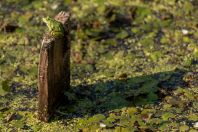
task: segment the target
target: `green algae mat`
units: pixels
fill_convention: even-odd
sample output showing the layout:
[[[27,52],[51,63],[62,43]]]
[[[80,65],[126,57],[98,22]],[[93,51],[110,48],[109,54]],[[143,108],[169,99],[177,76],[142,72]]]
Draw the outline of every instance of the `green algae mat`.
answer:
[[[130,132],[146,131],[150,132],[161,131],[173,131],[194,132],[198,131],[198,9],[198,0],[85,0],[81,1],[69,0],[1,0],[0,5],[0,131],[5,132],[26,131],[31,132],[44,131],[53,132]],[[71,14],[71,89],[65,93],[67,100],[64,104],[57,109],[54,116],[49,123],[40,122],[37,118],[37,97],[38,93],[37,84],[38,62],[42,36],[47,28],[41,19],[47,16],[53,17],[61,10],[70,10]]]

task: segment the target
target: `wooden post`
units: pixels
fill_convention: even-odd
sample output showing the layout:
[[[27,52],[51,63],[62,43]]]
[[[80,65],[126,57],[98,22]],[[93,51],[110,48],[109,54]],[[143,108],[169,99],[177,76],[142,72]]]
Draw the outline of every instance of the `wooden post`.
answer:
[[[64,37],[54,37],[46,33],[43,38],[40,54],[40,59],[38,71],[39,72],[38,77],[38,88],[39,92],[38,107],[38,118],[42,121],[48,122],[54,111],[59,104],[64,101],[64,91],[69,88],[70,84],[70,50],[69,29],[69,17],[70,17],[69,13],[63,12],[62,10],[54,19],[62,23],[65,29],[65,32]]]

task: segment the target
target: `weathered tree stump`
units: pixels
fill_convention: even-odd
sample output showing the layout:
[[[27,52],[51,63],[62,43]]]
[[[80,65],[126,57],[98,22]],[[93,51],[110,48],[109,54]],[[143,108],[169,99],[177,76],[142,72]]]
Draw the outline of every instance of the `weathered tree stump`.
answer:
[[[54,37],[46,33],[43,38],[40,54],[40,59],[38,73],[39,71],[38,82],[39,97],[38,102],[38,118],[42,121],[48,122],[50,117],[52,116],[55,110],[60,103],[64,101],[64,91],[69,88],[70,84],[70,50],[69,29],[69,17],[70,17],[69,13],[64,12],[60,12],[55,18],[55,19],[63,24],[65,31],[64,36],[62,37]]]

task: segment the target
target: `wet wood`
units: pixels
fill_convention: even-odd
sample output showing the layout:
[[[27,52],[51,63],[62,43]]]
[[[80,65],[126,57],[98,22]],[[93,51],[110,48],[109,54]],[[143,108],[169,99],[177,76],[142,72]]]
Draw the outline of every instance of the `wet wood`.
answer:
[[[46,33],[43,38],[42,43],[40,54],[39,66],[38,71],[38,88],[39,92],[38,107],[38,118],[42,121],[48,122],[50,118],[59,104],[64,101],[64,91],[68,89],[69,89],[70,83],[70,50],[69,29],[69,13],[65,12],[60,12],[55,18],[55,19],[63,24],[65,29],[65,32],[63,37],[54,37]]]

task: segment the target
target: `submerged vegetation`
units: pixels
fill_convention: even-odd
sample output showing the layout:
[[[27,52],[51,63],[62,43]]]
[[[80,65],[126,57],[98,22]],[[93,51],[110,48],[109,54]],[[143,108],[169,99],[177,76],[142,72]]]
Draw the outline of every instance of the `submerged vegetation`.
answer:
[[[198,128],[196,124],[198,121],[198,20],[198,0],[187,0],[88,0],[78,1],[72,0],[1,0],[0,5],[0,117],[0,131],[73,131],[80,131],[84,132],[95,131],[107,132],[112,131],[121,132],[144,131],[184,131],[196,132]],[[41,46],[42,35],[45,31],[46,27],[42,20],[43,17],[50,16],[52,17],[62,10],[70,10],[72,15],[71,20],[71,89],[65,93],[67,100],[56,112],[50,123],[44,123],[37,120],[37,71],[39,55],[39,51]]]

